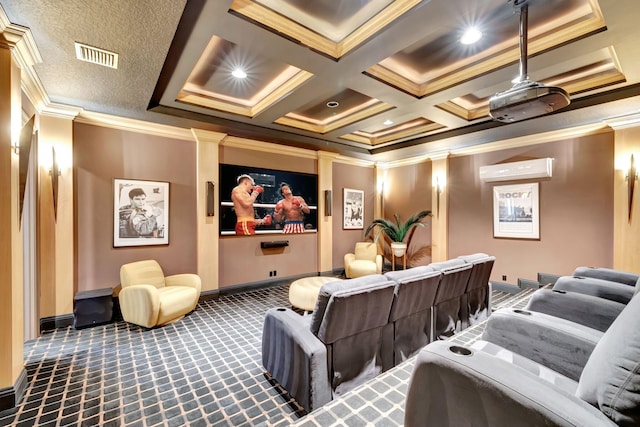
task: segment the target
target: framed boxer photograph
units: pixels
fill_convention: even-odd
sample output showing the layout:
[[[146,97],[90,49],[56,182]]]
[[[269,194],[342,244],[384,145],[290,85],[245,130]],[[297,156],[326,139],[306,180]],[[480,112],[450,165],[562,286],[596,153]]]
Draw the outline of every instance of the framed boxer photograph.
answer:
[[[352,189],[344,188],[343,193],[343,229],[364,229],[364,191]]]
[[[126,179],[114,179],[114,247],[153,245],[167,245],[169,241],[169,182],[132,180]]]

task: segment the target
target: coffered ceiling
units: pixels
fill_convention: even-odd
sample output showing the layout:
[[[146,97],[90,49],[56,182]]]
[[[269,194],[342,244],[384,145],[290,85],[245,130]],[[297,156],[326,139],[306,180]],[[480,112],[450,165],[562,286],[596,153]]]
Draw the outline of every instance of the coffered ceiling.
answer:
[[[43,60],[34,67],[51,101],[81,107],[85,110],[187,127],[195,126],[288,145],[333,151],[359,156],[399,157],[410,151],[441,151],[503,138],[605,120],[618,115],[634,113],[640,109],[640,3],[634,0],[530,0],[528,18],[528,74],[531,80],[564,88],[572,98],[571,106],[551,115],[507,125],[490,120],[487,102],[492,95],[509,89],[519,73],[519,14],[508,0],[143,0],[45,1],[0,0],[9,22],[31,28]],[[108,68],[75,59],[74,41],[118,54],[118,69]],[[476,44],[464,45],[459,40],[467,27],[474,26],[483,33]],[[242,70],[247,76],[237,79],[231,73]]]

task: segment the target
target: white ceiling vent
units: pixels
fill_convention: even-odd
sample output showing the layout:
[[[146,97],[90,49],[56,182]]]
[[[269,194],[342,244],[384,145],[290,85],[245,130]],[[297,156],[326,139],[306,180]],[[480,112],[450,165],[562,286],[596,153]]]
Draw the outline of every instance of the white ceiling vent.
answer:
[[[117,69],[118,65],[118,54],[116,53],[75,42],[76,57],[80,60],[112,68]]]

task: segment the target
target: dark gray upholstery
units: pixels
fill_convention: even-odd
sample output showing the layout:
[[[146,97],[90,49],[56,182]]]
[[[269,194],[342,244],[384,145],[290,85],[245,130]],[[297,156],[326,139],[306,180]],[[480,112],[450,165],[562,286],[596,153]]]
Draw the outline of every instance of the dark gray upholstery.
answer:
[[[640,327],[640,297],[634,297],[598,343],[584,369],[578,385],[577,395],[598,408],[620,426],[640,426]]]
[[[384,343],[392,343],[392,348],[384,351],[389,354],[390,360],[386,365],[385,370],[402,362],[415,354],[432,340],[432,310],[441,275],[439,271],[435,271],[429,266],[422,266],[404,270],[392,272],[384,274],[387,278],[397,283],[389,321],[385,333],[390,337]]]
[[[639,274],[606,268],[580,266],[575,269],[572,275],[575,276],[588,277],[622,283],[631,286],[636,286],[637,282],[640,278]]]
[[[538,312],[561,318],[587,326],[603,332],[607,330],[624,308],[625,304],[605,299],[579,293],[556,290],[541,289],[533,293],[526,307],[527,310]]]
[[[640,297],[634,297],[598,341],[584,366],[578,383],[558,372],[492,342],[479,340],[470,348],[459,347],[443,341],[432,342],[419,353],[409,384],[405,409],[405,426],[543,426],[640,426],[640,327]],[[491,334],[504,333],[503,342],[521,341],[511,345],[520,352],[526,352],[532,341],[543,339],[548,350],[550,343],[546,338],[526,332],[541,328],[539,320],[541,313],[520,316],[522,320],[516,320],[517,312],[504,319],[499,311],[491,316],[486,325]],[[579,350],[567,346],[565,358],[575,357]],[[563,319],[553,318],[554,323],[565,327]],[[552,352],[559,353],[561,348],[554,348]],[[503,326],[493,327],[494,322]]]
[[[492,343],[532,360],[574,380],[578,380],[587,361],[596,345],[603,335],[603,332],[564,319],[558,318],[542,313],[513,309],[501,309],[493,313],[484,330],[481,339]]]
[[[477,253],[469,255],[457,257],[472,265],[469,281],[462,300],[462,305],[463,311],[462,316],[463,328],[477,324],[486,319],[490,315],[491,309],[491,288],[489,280],[495,260],[495,256],[490,256],[484,253]]]
[[[262,342],[262,364],[273,378],[280,383],[301,406],[310,411],[327,403],[333,396],[342,394],[374,377],[382,372],[383,327],[388,323],[396,283],[379,274],[349,280],[327,283],[321,289],[314,313],[310,316],[301,316],[288,309],[278,308],[268,310],[266,314]]]
[[[634,295],[636,288],[622,283],[589,277],[571,276],[563,276],[557,280],[553,287],[554,290],[561,290],[580,293],[607,299],[624,304],[628,303]]]
[[[462,319],[467,310],[463,308],[462,297],[466,289],[471,272],[472,266],[461,259],[453,259],[445,262],[432,263],[429,266],[434,269],[440,271],[442,275],[434,303],[434,310],[435,324],[434,339],[445,339],[462,330]]]

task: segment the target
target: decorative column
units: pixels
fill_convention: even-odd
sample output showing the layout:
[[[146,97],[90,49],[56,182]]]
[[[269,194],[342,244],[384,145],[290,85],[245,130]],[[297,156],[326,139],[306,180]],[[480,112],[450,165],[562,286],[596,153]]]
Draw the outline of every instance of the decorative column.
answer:
[[[219,287],[219,199],[219,144],[228,135],[221,133],[196,129],[191,129],[196,141],[197,165],[197,270],[202,282],[202,291],[217,291]],[[207,214],[207,196],[213,196],[213,217]],[[207,182],[213,183],[213,188],[207,188]],[[213,190],[213,195],[207,194]]]
[[[13,59],[11,50],[14,45],[6,41],[5,35],[0,33],[0,236],[0,313],[0,387],[0,411],[15,407],[22,398],[26,385],[26,373],[23,360],[23,329],[24,325],[22,237],[20,228],[18,189],[18,166],[19,154],[12,148],[18,143],[21,123],[21,110],[20,69]]]
[[[614,137],[615,174],[613,192],[614,196],[613,205],[614,218],[613,231],[614,235],[613,262],[613,268],[625,271],[640,273],[640,242],[637,237],[640,232],[640,181],[637,177],[640,166],[640,115],[638,113],[607,120],[607,124],[615,130]],[[632,154],[634,159],[634,167],[632,167],[631,160]]]
[[[318,269],[320,273],[327,273],[333,271],[332,257],[333,243],[332,236],[333,224],[332,219],[336,211],[337,206],[331,206],[332,215],[327,215],[325,200],[325,191],[330,191],[333,197],[332,172],[333,161],[338,156],[334,153],[320,151],[317,153],[318,159],[318,184],[319,194],[318,217]]]
[[[448,159],[449,153],[436,156],[430,156],[432,163],[432,256],[432,262],[438,262],[448,260],[448,189],[447,184],[449,161]]]

